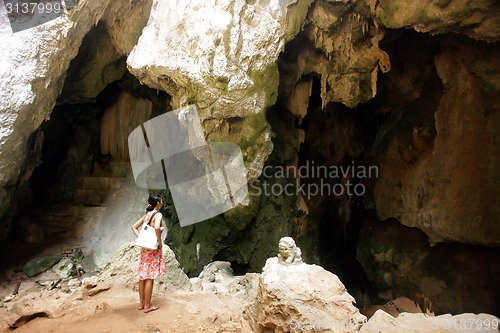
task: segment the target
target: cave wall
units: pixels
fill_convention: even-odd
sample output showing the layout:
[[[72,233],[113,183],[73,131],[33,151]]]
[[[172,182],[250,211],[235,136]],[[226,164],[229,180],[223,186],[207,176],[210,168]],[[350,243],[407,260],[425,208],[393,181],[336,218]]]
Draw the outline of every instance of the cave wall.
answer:
[[[147,204],[148,190],[138,188],[133,182],[128,154],[128,136],[129,132],[149,119],[154,109],[158,111],[167,109],[169,97],[142,86],[128,74],[118,81],[108,86],[96,98],[94,103],[62,104],[53,110],[50,120],[43,123],[35,134],[43,137],[39,166],[35,168],[32,176],[20,192],[24,194],[23,203],[25,209],[14,218],[14,230],[17,237],[13,241],[15,247],[20,239],[49,253],[58,253],[60,248],[80,248],[84,251],[86,272],[104,267],[115,251],[125,242],[133,242],[134,236],[130,231],[130,225],[143,216]],[[34,233],[30,228],[37,228],[39,231],[34,238]],[[36,140],[29,152],[34,151]],[[30,259],[24,256],[21,260]],[[30,201],[25,200],[32,197]]]
[[[380,166],[380,176],[374,187],[374,198],[378,218],[383,220],[393,217],[405,225],[423,230],[428,236],[431,243],[444,242],[455,242],[499,246],[500,236],[497,218],[500,208],[499,203],[500,167],[499,162],[500,150],[497,126],[499,119],[500,86],[497,78],[500,73],[498,60],[500,49],[498,44],[490,44],[447,35],[441,39],[438,53],[427,55],[427,67],[434,67],[443,87],[441,96],[426,96],[422,89],[429,89],[429,84],[418,87],[421,83],[411,74],[423,69],[425,65],[413,68],[407,63],[405,73],[391,81],[393,92],[408,89],[408,84],[414,85],[411,90],[415,97],[407,100],[403,108],[401,117],[395,127],[384,134],[385,148],[379,147],[375,160]],[[430,102],[434,99],[434,104],[419,108],[420,101]],[[399,117],[393,113],[390,118]]]
[[[500,30],[500,22],[498,15],[500,8],[498,2],[493,0],[479,1],[451,0],[426,0],[417,2],[410,0],[368,0],[372,15],[379,24],[387,28],[411,28],[419,32],[428,32],[432,34],[440,34],[452,32],[465,35],[474,39],[494,42],[499,40]]]
[[[491,261],[492,253],[496,253],[500,234],[496,216],[498,212],[498,131],[494,130],[498,123],[498,43],[487,43],[479,40],[498,41],[498,29],[493,28],[479,37],[480,24],[492,24],[490,9],[498,13],[498,5],[488,2],[485,8],[468,8],[476,5],[451,2],[450,7],[426,4],[425,12],[440,17],[431,27],[423,24],[412,10],[393,17],[397,20],[408,14],[404,23],[412,22],[417,31],[439,32],[444,34],[433,36],[408,30],[385,30],[382,26],[383,7],[388,8],[391,4],[380,2],[369,4],[373,22],[366,21],[365,8],[359,4],[348,9],[343,19],[353,21],[349,30],[342,30],[342,19],[335,20],[333,4],[319,1],[313,4],[308,15],[309,20],[301,34],[287,45],[280,61],[280,97],[285,99],[283,111],[287,110],[297,118],[288,125],[296,128],[295,134],[289,134],[285,152],[293,152],[286,159],[297,164],[294,150],[307,160],[315,155],[338,166],[346,156],[363,165],[377,165],[380,171],[379,177],[366,182],[369,194],[359,198],[332,198],[318,197],[313,200],[298,199],[300,208],[307,213],[296,236],[308,259],[320,263],[346,278],[359,303],[363,304],[366,293],[370,294],[368,302],[386,302],[402,295],[423,300],[429,297],[423,307],[428,306],[441,313],[471,311],[498,312],[494,300],[496,279],[484,283],[485,276],[496,276],[496,266],[484,268],[474,276],[471,272]],[[359,255],[377,251],[380,235],[371,235],[364,229],[358,241],[358,230],[366,224],[363,210],[375,212],[380,221],[393,218],[405,225],[419,228],[426,234],[413,253],[407,252],[405,259],[419,264],[405,266],[393,260],[378,262],[376,255]],[[364,128],[350,132],[358,122],[352,120],[342,124],[342,117],[329,124],[328,116],[335,107],[330,103],[322,106],[323,117],[319,117],[314,129],[300,125],[315,114],[306,75],[318,76],[321,81],[321,96],[323,103],[341,102],[350,107],[353,114],[363,114]],[[343,70],[343,60],[353,67],[347,72],[357,77],[365,89],[342,90],[349,85],[339,79],[331,80],[343,85],[328,93],[330,79]],[[422,256],[433,262],[439,261],[446,252],[450,257],[442,268],[456,273],[457,282],[446,280],[440,274],[420,263]],[[439,242],[455,242],[447,251],[436,252],[431,246]],[[380,285],[380,277],[387,271],[402,278],[398,283],[390,279]],[[462,268],[458,257],[476,258],[482,265],[467,264]],[[426,279],[424,283],[404,282],[407,274]],[[381,72],[371,81],[367,78],[378,62]],[[384,251],[399,251],[395,244],[384,242]],[[365,49],[377,50],[378,60],[371,60]],[[400,232],[397,237],[411,242],[411,233]],[[328,33],[337,32],[326,44],[322,26]],[[485,297],[466,302],[472,296],[470,289]],[[342,263],[346,258],[357,259],[359,265]],[[476,23],[469,25],[462,21],[475,16]],[[344,35],[346,45],[334,41]],[[449,19],[442,19],[444,12],[453,13]],[[478,40],[454,34],[448,32],[459,32]],[[352,66],[365,63],[365,70]],[[335,129],[341,123],[344,134]],[[476,247],[462,244],[479,244],[487,246]],[[337,10],[347,5],[337,2]],[[456,18],[457,11],[462,11],[463,16]],[[358,244],[356,249],[344,244]],[[402,28],[395,23],[386,26]],[[313,16],[323,12],[319,19]]]
[[[500,231],[496,216],[498,211],[498,131],[493,128],[498,122],[498,43],[488,43],[453,34],[431,36],[410,31],[395,30],[388,32],[382,43],[392,60],[392,71],[378,82],[378,94],[369,105],[380,118],[376,136],[365,158],[380,167],[380,177],[371,182],[371,195],[363,197],[364,207],[376,213],[363,221],[357,248],[356,257],[363,267],[372,286],[369,291],[374,302],[382,303],[403,295],[419,301],[422,307],[441,313],[481,312],[498,313],[496,302],[498,292],[498,265],[492,263],[493,257],[498,254],[498,242]]]
[[[40,26],[17,33],[12,33],[8,21],[2,19],[0,39],[2,45],[9,45],[0,51],[0,84],[1,88],[0,117],[0,205],[0,228],[2,236],[0,240],[0,248],[4,248],[11,233],[11,222],[16,213],[22,196],[22,180],[28,178],[36,165],[27,163],[31,135],[50,115],[63,88],[70,62],[77,56],[84,37],[101,19],[105,22],[109,39],[114,45],[122,45],[115,51],[123,56],[128,54],[136,43],[141,31],[147,20],[151,1],[122,1],[118,2],[85,0],[81,0],[75,8],[71,9],[67,15],[63,15]],[[104,88],[107,79],[105,71],[96,76],[94,84]],[[94,98],[98,95],[99,90],[93,90]]]

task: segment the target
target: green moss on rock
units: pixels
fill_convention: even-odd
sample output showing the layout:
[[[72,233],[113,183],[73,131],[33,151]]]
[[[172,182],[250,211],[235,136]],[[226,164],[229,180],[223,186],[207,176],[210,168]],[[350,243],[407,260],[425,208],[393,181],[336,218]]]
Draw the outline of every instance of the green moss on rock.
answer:
[[[249,75],[253,82],[253,86],[247,91],[247,95],[251,96],[256,94],[265,96],[265,103],[263,107],[265,109],[271,105],[275,104],[277,97],[279,82],[279,78],[278,63],[270,63],[268,67],[262,70],[256,70],[249,73]]]
[[[24,265],[23,272],[29,277],[33,277],[53,267],[57,263],[61,260],[62,256],[48,256],[44,257],[35,258]]]

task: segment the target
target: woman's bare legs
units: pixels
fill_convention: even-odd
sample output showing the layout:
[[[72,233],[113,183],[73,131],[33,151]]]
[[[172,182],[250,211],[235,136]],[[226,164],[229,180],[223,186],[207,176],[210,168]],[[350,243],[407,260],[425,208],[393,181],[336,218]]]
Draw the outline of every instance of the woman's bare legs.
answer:
[[[139,291],[140,303],[139,310],[143,310],[145,305],[145,286],[146,280],[139,280]]]
[[[152,309],[156,309],[159,307],[153,306],[151,305],[151,301],[153,288],[154,280],[152,279],[146,279],[145,282],[144,294],[145,298],[144,308],[144,312],[149,312],[154,310]]]

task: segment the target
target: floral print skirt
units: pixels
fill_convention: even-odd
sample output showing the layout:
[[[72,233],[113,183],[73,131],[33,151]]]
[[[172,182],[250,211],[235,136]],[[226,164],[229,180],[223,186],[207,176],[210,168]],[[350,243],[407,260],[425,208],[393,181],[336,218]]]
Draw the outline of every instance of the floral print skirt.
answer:
[[[162,251],[158,249],[156,250],[152,250],[141,248],[139,263],[135,276],[138,280],[155,279],[165,274],[166,270]]]

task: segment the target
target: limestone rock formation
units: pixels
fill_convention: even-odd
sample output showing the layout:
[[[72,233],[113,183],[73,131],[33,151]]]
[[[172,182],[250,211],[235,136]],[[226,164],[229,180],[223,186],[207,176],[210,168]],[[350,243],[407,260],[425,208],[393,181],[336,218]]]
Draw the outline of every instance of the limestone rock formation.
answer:
[[[316,265],[301,264],[287,265],[280,263],[277,257],[268,259],[261,275],[258,293],[256,301],[247,307],[244,314],[246,332],[266,332],[270,330],[278,332],[358,332],[358,323],[362,323],[366,319],[353,304],[355,302],[353,297],[349,295],[344,286],[337,276]]]
[[[124,244],[121,248],[117,250],[107,265],[99,275],[99,281],[113,283],[118,283],[126,287],[137,288],[137,280],[134,275],[137,268],[139,256],[140,248],[132,244]],[[163,245],[163,253],[166,269],[168,273],[157,279],[157,289],[162,291],[177,290],[188,290],[192,287],[189,279],[180,268],[173,252],[167,245]]]
[[[500,21],[498,18],[499,11],[498,4],[494,1],[473,1],[451,0],[428,0],[416,2],[409,0],[367,0],[375,19],[382,25],[388,28],[393,28],[410,27],[420,32],[429,32],[433,34],[453,32],[458,33],[465,34],[471,38],[489,41],[498,41],[500,38]]]
[[[260,273],[247,273],[242,276],[237,276],[228,286],[228,291],[236,297],[242,298],[245,302],[249,303],[255,301],[258,293],[258,289],[260,277]]]
[[[302,119],[307,109],[308,100],[296,100],[297,92],[308,88],[302,84],[309,81],[310,77],[315,76],[319,77],[321,82],[321,94],[323,109],[329,102],[340,102],[349,107],[354,107],[371,99],[376,95],[377,89],[376,84],[380,69],[382,73],[389,72],[391,68],[390,59],[387,53],[379,47],[379,43],[385,34],[385,28],[375,23],[371,17],[369,7],[364,1],[338,1],[334,3],[325,0],[313,1],[307,17],[307,23],[299,36],[288,45],[286,50],[289,55],[281,59],[280,66],[280,95],[285,99],[289,97],[288,108],[294,114],[301,114]],[[298,112],[301,103],[304,110]]]
[[[208,141],[230,141],[240,145],[249,171],[249,178],[254,180],[260,173],[264,163],[272,149],[270,130],[264,114],[265,108],[275,103],[278,85],[278,74],[276,62],[285,42],[297,33],[307,12],[310,0],[287,6],[282,2],[229,0],[223,1],[174,1],[156,0],[153,4],[149,23],[127,61],[129,69],[144,84],[168,92],[173,98],[173,108],[196,102]]]
[[[385,148],[378,149],[374,162],[380,167],[380,178],[376,180],[374,191],[375,206],[379,219],[385,220],[391,217],[410,227],[417,227],[428,235],[430,243],[453,242],[499,246],[500,240],[497,221],[500,210],[500,193],[498,189],[500,182],[500,147],[497,143],[500,105],[500,86],[497,79],[500,74],[500,67],[497,59],[500,55],[498,44],[490,44],[458,38],[443,38],[441,44],[442,52],[430,56],[443,88],[442,94],[436,86],[434,96],[424,95],[429,86],[419,87],[422,81],[413,81],[414,70],[405,70],[406,74],[391,78],[391,85],[395,90],[411,84],[415,89],[405,103],[413,100],[414,110],[402,111],[388,118],[400,124],[385,133],[386,129],[380,131],[379,138],[386,141]],[[427,66],[422,64],[419,70],[424,73]],[[389,103],[396,105],[399,101],[392,99]],[[427,103],[426,112],[422,103]]]
[[[145,99],[139,99],[124,91],[120,95],[115,103],[105,110],[101,120],[100,135],[100,148],[103,155],[110,154],[115,161],[121,161],[128,162],[130,159],[128,149],[128,137],[132,130],[141,125],[150,118],[152,110],[152,103]]]
[[[205,291],[224,292],[228,292],[227,286],[233,279],[233,272],[229,262],[216,261],[212,262],[204,267],[198,278],[192,278],[191,283],[193,284],[193,288]]]
[[[108,26],[121,25],[111,30],[110,37],[112,41],[127,40],[117,52],[122,53],[131,49],[130,44],[134,44],[142,28],[141,24],[144,20],[150,1],[135,2],[131,0],[116,2],[109,8],[110,1],[81,0],[67,15],[63,15],[42,25],[13,34],[6,19],[0,22],[0,41],[2,45],[9,45],[0,50],[0,122],[0,191],[0,218],[11,203],[10,198],[19,177],[23,175],[23,166],[27,153],[27,143],[30,136],[44,120],[49,119],[63,86],[70,62],[77,54],[84,37],[101,19],[105,20]],[[0,230],[9,230],[9,226],[2,224]],[[98,80],[103,78],[104,73],[99,73]],[[121,26],[128,26],[127,30],[121,30]],[[1,235],[8,235],[6,231]],[[2,245],[4,240],[0,239]],[[137,30],[132,34],[133,29]]]
[[[81,0],[72,11],[50,22],[15,34],[9,32],[7,20],[0,21],[0,42],[8,47],[0,48],[0,248],[10,232],[24,193],[18,188],[29,185],[33,172],[41,162],[42,132],[35,132],[43,121],[53,116],[56,103],[89,102],[128,69],[147,86],[172,95],[172,108],[197,103],[208,141],[229,141],[241,145],[250,180],[257,179],[265,162],[271,165],[298,165],[300,145],[318,146],[321,160],[334,164],[363,159],[380,167],[380,179],[374,180],[364,208],[376,211],[379,220],[396,219],[406,226],[420,228],[433,244],[451,242],[483,246],[500,246],[497,223],[499,210],[499,82],[499,9],[497,0],[294,0],[290,1],[242,0],[185,0],[116,1]],[[316,230],[349,229],[356,218],[356,200],[345,197],[338,200],[325,197],[311,204],[299,196],[253,196],[251,206],[233,210],[206,223],[183,229],[174,225],[171,242],[187,272],[197,272],[217,255],[251,269],[260,268],[274,246],[268,244],[284,234],[299,233],[308,244],[304,257],[315,247],[320,252]],[[451,297],[449,290],[461,291],[474,280],[464,277],[469,270],[480,278],[497,269],[475,270],[490,256],[481,250],[459,248],[455,251],[424,247],[420,233],[415,251],[410,253],[397,242],[382,250],[386,241],[371,237],[373,247],[366,247],[362,264],[379,290],[378,297],[391,300],[395,291],[421,292],[437,305],[463,306],[468,296],[475,307],[477,299],[466,292]],[[89,224],[79,224],[80,219],[70,218],[87,248],[95,249],[102,264],[123,238],[123,225],[134,219],[139,199],[121,202],[132,202],[127,209],[104,216],[101,209],[90,213]],[[117,149],[115,138],[122,142],[126,130],[114,136],[115,109],[106,113],[102,125],[102,151],[126,160],[124,145]],[[82,156],[77,151],[85,149],[92,160],[93,144],[86,130],[74,136],[68,155]],[[76,191],[94,205],[102,200],[96,188]],[[417,37],[403,44],[409,28],[436,42],[430,46]],[[58,183],[68,184],[81,176],[77,173],[59,174]],[[432,270],[442,257],[446,258],[456,252],[446,270]],[[269,118],[280,116],[290,110],[286,124],[277,120],[270,131]],[[268,158],[274,143],[283,143],[271,162]],[[371,110],[372,102],[380,96],[384,106]],[[34,229],[31,241],[41,241],[40,232]],[[310,97],[314,97],[316,116],[311,113]],[[402,46],[397,50],[388,47],[395,42]],[[310,221],[314,219],[322,222],[320,229]],[[169,212],[175,218],[175,209],[171,202]],[[466,271],[452,275],[457,266]],[[82,158],[73,158],[70,163],[77,164]],[[131,196],[144,197],[131,190]],[[492,287],[483,287],[482,295]]]

